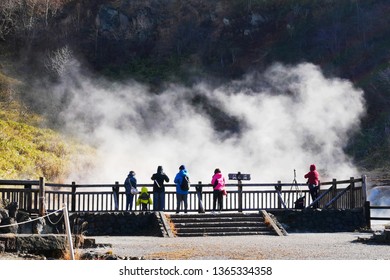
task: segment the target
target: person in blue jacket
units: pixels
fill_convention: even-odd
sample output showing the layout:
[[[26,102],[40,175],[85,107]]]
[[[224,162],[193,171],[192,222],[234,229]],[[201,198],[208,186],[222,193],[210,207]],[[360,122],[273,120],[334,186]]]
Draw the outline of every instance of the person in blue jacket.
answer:
[[[183,201],[184,207],[184,213],[187,213],[188,206],[188,202],[187,198],[188,194],[188,188],[183,188],[183,180],[188,180],[189,176],[187,171],[184,165],[179,166],[179,172],[177,173],[175,177],[174,182],[176,185],[176,190],[177,204],[176,213],[178,214],[180,211],[181,205]],[[188,181],[188,185],[189,187],[189,183]]]

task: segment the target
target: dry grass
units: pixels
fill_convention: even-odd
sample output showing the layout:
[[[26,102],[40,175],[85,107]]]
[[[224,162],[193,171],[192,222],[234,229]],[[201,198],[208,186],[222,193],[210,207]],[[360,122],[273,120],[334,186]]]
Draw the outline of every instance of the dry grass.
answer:
[[[83,234],[77,234],[75,235],[74,236],[74,247],[75,245],[74,254],[74,259],[76,260],[80,260],[82,254],[80,250],[77,249],[80,248],[83,246],[85,237]],[[61,259],[66,260],[71,260],[71,253],[69,248],[67,246],[63,253],[63,255]],[[68,246],[69,246],[68,242],[67,245]]]
[[[219,259],[242,260],[265,259],[265,256],[262,252],[254,250],[237,250],[233,249],[228,246],[215,246],[211,249],[207,246],[203,246],[201,245],[196,247],[194,246],[188,246],[188,247],[184,244],[172,244],[166,246],[166,250],[149,254],[144,257],[147,259],[154,259],[177,260],[190,260],[213,259]]]
[[[67,248],[63,253],[63,255],[61,259],[64,260],[72,260],[70,249]],[[82,255],[80,251],[76,249],[75,251],[74,249],[74,260],[79,260],[81,259],[81,255]]]
[[[177,234],[177,229],[175,228],[175,224],[173,223],[169,214],[166,214],[166,217],[169,224],[171,230],[175,237]]]

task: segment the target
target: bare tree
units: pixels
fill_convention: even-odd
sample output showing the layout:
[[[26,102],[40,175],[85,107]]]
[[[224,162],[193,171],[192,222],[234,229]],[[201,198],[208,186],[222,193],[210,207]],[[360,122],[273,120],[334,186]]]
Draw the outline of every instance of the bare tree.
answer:
[[[67,45],[63,47],[51,52],[47,52],[44,62],[46,69],[51,73],[53,73],[58,76],[62,76],[68,70],[70,65],[72,64],[73,58],[73,52]]]
[[[16,0],[2,0],[0,3],[0,38],[1,40],[5,40],[6,36],[10,33],[11,33],[17,23],[16,14],[17,9],[20,1]]]

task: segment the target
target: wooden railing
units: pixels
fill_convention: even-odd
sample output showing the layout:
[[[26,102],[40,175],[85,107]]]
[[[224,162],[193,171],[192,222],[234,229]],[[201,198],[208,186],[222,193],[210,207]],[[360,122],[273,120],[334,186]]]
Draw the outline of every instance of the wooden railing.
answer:
[[[119,187],[119,211],[124,211],[126,198],[123,183],[86,185],[73,183],[69,184],[61,184],[45,183],[44,178],[36,181],[6,180],[0,180],[0,199],[17,202],[20,209],[31,213],[38,213],[42,215],[46,211],[50,212],[59,209],[65,202],[70,212],[107,212],[115,210],[112,187]],[[226,184],[227,194],[224,198],[224,211],[258,211],[262,209],[294,209],[294,203],[301,195],[306,197],[305,208],[318,201],[312,201],[306,184],[277,183],[260,183],[242,184],[240,180],[236,183]],[[335,179],[330,182],[323,182],[320,189],[318,203],[320,208],[350,209],[363,206],[366,201],[365,178],[361,178],[339,181]],[[211,185],[199,183],[192,184],[188,197],[188,212],[196,212],[200,209],[196,185],[202,189],[201,195],[203,204],[206,211],[212,211],[213,193]],[[165,194],[165,211],[171,212],[176,210],[176,186],[168,183]],[[143,186],[148,187],[152,195],[152,184],[138,184],[139,188]],[[134,211],[140,211],[137,206]],[[153,206],[149,209],[153,212]],[[134,199],[133,210],[135,204]]]

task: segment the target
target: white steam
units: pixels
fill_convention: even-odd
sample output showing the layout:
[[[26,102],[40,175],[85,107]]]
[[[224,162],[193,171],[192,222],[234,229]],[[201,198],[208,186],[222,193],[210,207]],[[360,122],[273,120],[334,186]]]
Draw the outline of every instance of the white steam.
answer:
[[[193,88],[173,85],[160,94],[153,94],[145,87],[133,82],[123,85],[104,82],[99,83],[82,75],[74,75],[54,90],[58,100],[68,99],[68,106],[61,113],[61,117],[66,123],[66,128],[97,148],[98,154],[92,170],[75,170],[68,180],[84,183],[103,183],[122,182],[130,170],[134,170],[140,183],[151,183],[150,178],[160,164],[172,181],[181,164],[185,164],[194,182],[209,183],[215,167],[219,167],[226,174],[239,172],[252,174],[252,182],[291,182],[296,168],[298,182],[304,182],[303,176],[308,170],[310,164],[315,163],[323,180],[332,178],[343,179],[361,175],[342,150],[350,137],[359,127],[360,119],[365,111],[362,91],[353,87],[351,83],[345,80],[325,78],[318,67],[311,64],[301,64],[295,67],[275,65],[263,74],[253,74],[240,81],[235,81],[215,89],[206,84],[199,84]],[[216,106],[229,117],[240,121],[236,133],[218,132],[207,114],[193,105],[196,94]]]

